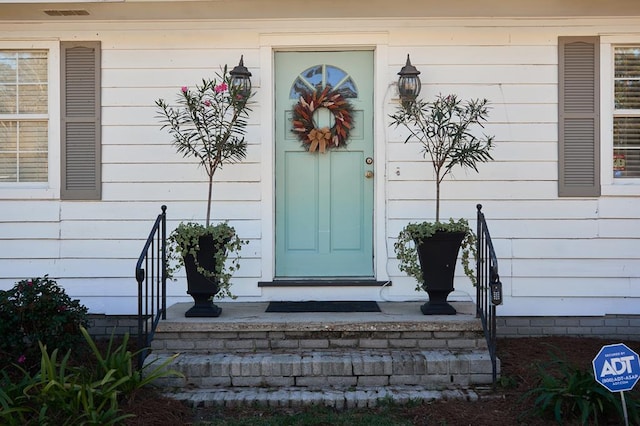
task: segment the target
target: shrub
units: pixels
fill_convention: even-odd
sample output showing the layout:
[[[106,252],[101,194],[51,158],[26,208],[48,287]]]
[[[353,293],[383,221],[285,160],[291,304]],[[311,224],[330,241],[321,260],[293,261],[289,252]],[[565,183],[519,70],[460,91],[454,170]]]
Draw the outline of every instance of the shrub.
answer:
[[[522,400],[534,396],[533,407],[522,416],[538,416],[555,419],[558,424],[569,421],[579,421],[581,425],[596,424],[600,421],[613,418],[623,419],[623,408],[617,393],[612,393],[595,381],[592,371],[580,369],[567,361],[555,352],[550,351],[551,361],[537,366],[539,377],[537,386],[524,394]],[[626,402],[629,418],[633,424],[640,424],[640,403],[627,396]]]
[[[119,389],[124,395],[128,395],[162,377],[174,376],[178,377],[183,376],[178,371],[166,368],[177,358],[178,354],[175,354],[157,365],[152,362],[145,365],[138,369],[134,368],[134,360],[145,348],[140,349],[133,353],[128,349],[129,335],[127,332],[124,336],[122,342],[119,346],[114,347],[114,335],[111,336],[104,354],[99,350],[87,331],[83,328],[80,329],[97,362],[98,370],[96,374],[110,375],[119,382]]]
[[[24,364],[25,357],[38,354],[38,341],[47,347],[63,350],[71,348],[83,339],[80,333],[80,326],[88,326],[87,313],[87,308],[80,304],[78,300],[72,300],[56,282],[46,275],[41,278],[28,279],[17,282],[12,289],[5,291],[0,291],[0,337],[0,350],[14,362],[19,361]]]
[[[4,370],[0,370],[0,425],[111,425],[120,424],[131,415],[123,414],[118,404],[125,398],[131,397],[135,391],[161,377],[179,375],[181,374],[166,367],[178,356],[176,354],[153,368],[145,367],[144,371],[134,369],[132,363],[137,353],[132,353],[127,349],[128,335],[124,337],[122,344],[116,347],[112,336],[104,353],[100,351],[85,329],[80,329],[95,359],[92,360],[93,365],[74,365],[70,362],[72,351],[68,350],[64,356],[60,357],[58,348],[50,352],[40,343],[40,369],[33,375],[23,368],[18,368],[23,374],[14,381]]]

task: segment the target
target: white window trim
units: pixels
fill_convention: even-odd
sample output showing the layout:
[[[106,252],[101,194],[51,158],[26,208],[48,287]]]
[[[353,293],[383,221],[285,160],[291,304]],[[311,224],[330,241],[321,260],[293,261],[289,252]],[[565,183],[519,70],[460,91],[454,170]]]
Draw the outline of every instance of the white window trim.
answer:
[[[48,54],[48,173],[48,183],[0,183],[0,200],[5,199],[60,199],[60,193],[60,62],[60,50],[58,41],[8,41],[2,40],[0,44],[0,50],[47,50]]]
[[[614,47],[621,45],[640,45],[640,33],[636,36],[601,36],[600,54],[601,86],[601,104],[600,108],[601,122],[601,192],[603,196],[635,196],[640,195],[640,178],[613,178],[613,127],[614,103]]]

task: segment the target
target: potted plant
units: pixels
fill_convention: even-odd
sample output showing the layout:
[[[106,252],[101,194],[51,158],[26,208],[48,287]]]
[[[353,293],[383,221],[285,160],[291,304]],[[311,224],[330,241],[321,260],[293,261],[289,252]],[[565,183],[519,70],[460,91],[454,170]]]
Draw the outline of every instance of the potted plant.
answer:
[[[429,301],[420,307],[423,314],[455,314],[456,310],[447,301],[447,296],[454,290],[453,281],[458,254],[462,245],[462,263],[466,273],[475,285],[474,271],[469,265],[471,254],[475,252],[475,236],[465,219],[440,222],[440,189],[442,181],[455,167],[470,168],[478,172],[477,164],[493,159],[490,153],[494,137],[485,135],[477,136],[471,133],[473,127],[482,127],[488,115],[488,100],[472,99],[464,102],[455,95],[439,95],[431,103],[420,99],[412,102],[403,102],[391,117],[393,126],[402,126],[410,132],[405,141],[415,140],[422,144],[423,158],[429,159],[434,170],[436,195],[435,222],[410,223],[402,229],[394,246],[400,270],[415,278],[418,282],[416,290],[425,290],[429,296]]]
[[[244,137],[249,112],[248,101],[252,94],[233,83],[233,78],[226,65],[216,79],[204,80],[193,89],[182,87],[175,106],[170,106],[162,98],[156,101],[163,129],[168,129],[178,154],[196,159],[199,166],[203,167],[208,177],[207,209],[205,225],[193,222],[182,223],[170,234],[168,241],[169,275],[184,265],[187,277],[188,293],[194,298],[194,306],[185,313],[186,317],[218,317],[222,309],[211,302],[213,297],[234,297],[230,290],[230,277],[239,267],[239,251],[244,243],[228,223],[211,224],[211,206],[214,174],[225,165],[243,160],[246,156],[247,145]]]

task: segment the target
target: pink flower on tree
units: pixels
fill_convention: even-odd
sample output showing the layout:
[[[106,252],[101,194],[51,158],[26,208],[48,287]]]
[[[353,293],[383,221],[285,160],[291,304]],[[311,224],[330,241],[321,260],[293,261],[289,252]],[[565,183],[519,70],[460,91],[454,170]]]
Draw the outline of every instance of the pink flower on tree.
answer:
[[[211,105],[211,101],[207,99],[207,100],[204,101],[204,105],[208,107],[212,106]]]
[[[181,90],[183,93],[187,93],[188,89],[188,87],[186,86],[182,86]]]
[[[26,362],[26,357],[23,353],[22,355],[20,355],[17,361],[18,363],[23,364]]]
[[[222,83],[216,86],[215,87],[214,89],[216,93],[220,93],[226,90],[227,90],[228,87],[226,83]]]

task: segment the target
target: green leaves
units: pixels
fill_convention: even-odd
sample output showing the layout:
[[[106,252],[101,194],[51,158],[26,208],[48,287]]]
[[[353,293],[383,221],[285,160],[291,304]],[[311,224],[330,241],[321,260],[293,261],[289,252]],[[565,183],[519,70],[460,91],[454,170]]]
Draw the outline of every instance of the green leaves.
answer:
[[[217,278],[219,290],[215,297],[220,298],[224,297],[237,298],[230,291],[230,280],[234,272],[240,268],[240,257],[239,253],[243,245],[247,244],[247,241],[241,240],[237,235],[234,228],[230,226],[225,222],[215,225],[206,226],[192,222],[180,223],[168,238],[167,253],[169,267],[167,268],[169,277],[172,277],[175,271],[184,265],[184,256],[192,254],[199,272],[205,276]],[[209,271],[198,264],[198,254],[200,238],[204,236],[211,236],[215,242],[225,249],[215,251],[215,271]]]
[[[451,232],[466,232],[461,247],[462,251],[461,260],[465,272],[475,287],[476,283],[475,271],[470,264],[471,256],[475,261],[476,255],[476,236],[470,228],[467,219],[459,219],[457,222],[450,218],[449,222],[430,222],[410,223],[403,228],[399,234],[394,246],[394,250],[397,258],[400,262],[399,269],[408,275],[416,279],[417,283],[416,287],[416,291],[420,291],[424,282],[421,269],[418,258],[415,242],[431,236],[438,231]]]
[[[166,129],[173,138],[173,144],[179,154],[196,159],[199,165],[204,168],[209,178],[209,184],[206,225],[209,225],[213,177],[216,171],[220,169],[226,164],[242,161],[246,156],[247,143],[244,138],[249,116],[248,98],[242,96],[241,89],[232,84],[231,77],[225,64],[221,74],[217,74],[217,79],[205,79],[191,91],[187,86],[183,87],[176,101],[176,106],[171,106],[163,99],[158,99],[155,103],[158,110],[158,117],[162,124],[162,129]]]
[[[130,415],[124,415],[118,407],[123,398],[130,397],[138,389],[150,384],[158,378],[170,376],[181,376],[181,374],[167,367],[178,355],[168,358],[159,365],[148,364],[141,370],[133,369],[133,361],[138,352],[131,353],[128,348],[128,333],[120,345],[114,346],[114,335],[110,339],[105,353],[101,353],[84,327],[80,329],[96,361],[95,369],[85,365],[70,365],[71,349],[61,358],[59,348],[48,351],[46,346],[39,344],[41,356],[39,372],[32,376],[25,369],[17,368],[23,375],[15,383],[3,368],[0,372],[0,425],[111,425],[122,424]]]
[[[538,385],[524,394],[522,399],[533,398],[533,408],[523,413],[523,416],[544,416],[553,418],[557,423],[562,424],[566,421],[578,420],[582,425],[597,424],[601,420],[609,419],[617,415],[620,421],[623,417],[623,411],[621,403],[617,395],[609,391],[595,381],[593,374],[590,370],[585,370],[575,367],[555,353],[550,352],[553,361],[537,366],[539,376]],[[640,419],[640,404],[629,397],[626,404],[632,424],[637,424]]]
[[[50,347],[56,347],[65,350],[74,346],[81,340],[80,327],[88,325],[87,308],[80,304],[79,300],[71,299],[57,282],[46,276],[18,281],[10,290],[0,292],[0,354],[5,353],[10,357],[10,362],[33,363],[39,353],[38,346],[39,341]]]
[[[423,157],[431,160],[436,177],[436,222],[439,222],[440,200],[440,184],[455,166],[472,169],[478,173],[477,164],[493,160],[490,151],[493,147],[494,137],[485,135],[477,136],[470,130],[474,127],[482,127],[488,115],[488,99],[473,99],[463,102],[453,94],[448,96],[438,95],[433,102],[426,102],[422,100],[417,100],[413,103],[399,105],[397,112],[389,117],[393,120],[391,125],[405,127],[410,133],[404,143],[415,140],[422,144]]]

